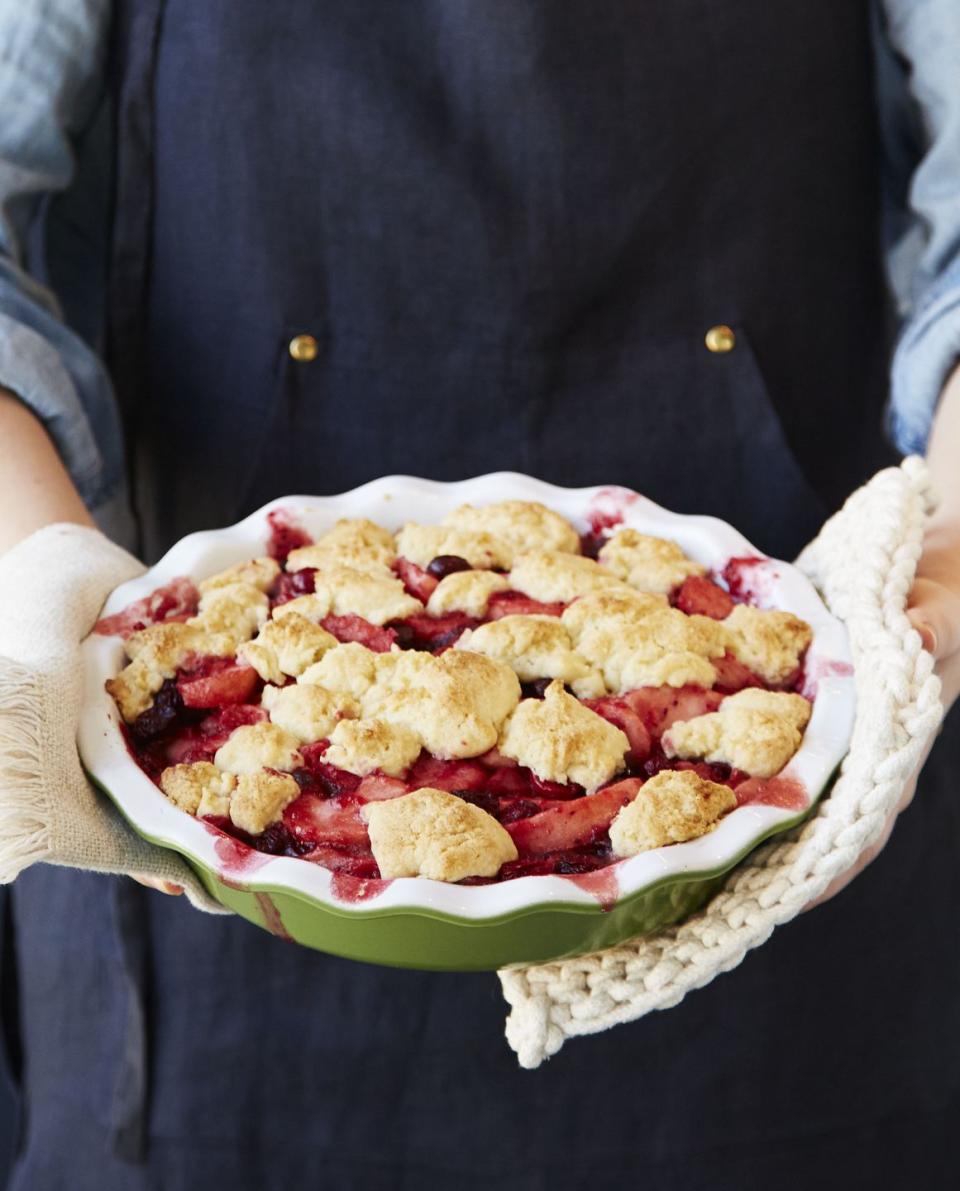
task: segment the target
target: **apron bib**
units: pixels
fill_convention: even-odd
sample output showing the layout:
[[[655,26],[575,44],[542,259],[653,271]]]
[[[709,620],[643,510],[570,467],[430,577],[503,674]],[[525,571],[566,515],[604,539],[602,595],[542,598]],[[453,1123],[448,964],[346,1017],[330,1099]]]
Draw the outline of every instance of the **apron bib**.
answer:
[[[561,484],[626,483],[674,509],[727,517],[764,549],[789,558],[878,459],[885,368],[867,4],[815,0],[704,5],[698,0],[373,3],[134,0],[118,6],[118,150],[110,357],[129,428],[145,553],[151,559],[186,531],[229,522],[282,491],[335,492],[396,470],[447,480],[496,469],[524,470]],[[857,1157],[847,1184],[884,1185],[899,1163],[920,1186],[937,1187],[954,1132],[945,1125],[958,1093],[960,961],[941,946],[958,895],[957,818],[949,781],[935,769],[881,860],[836,901],[784,929],[738,968],[668,1012],[570,1046],[538,1072],[522,1072],[501,1037],[505,1008],[494,976],[392,972],[292,948],[241,921],[212,919],[127,884],[52,872],[28,874],[17,886],[25,1054],[36,1054],[27,1140],[15,1188],[51,1186],[70,1165],[60,1137],[75,1134],[97,1189],[324,1186],[571,1189],[646,1178],[667,1189],[822,1185]],[[719,323],[735,330],[733,351],[710,352],[704,335]],[[47,1036],[52,1013],[73,1047],[60,1065]],[[313,359],[293,359],[287,345],[300,334],[317,341]],[[68,960],[80,972],[80,996],[63,1005]],[[62,905],[45,938],[27,928]]]

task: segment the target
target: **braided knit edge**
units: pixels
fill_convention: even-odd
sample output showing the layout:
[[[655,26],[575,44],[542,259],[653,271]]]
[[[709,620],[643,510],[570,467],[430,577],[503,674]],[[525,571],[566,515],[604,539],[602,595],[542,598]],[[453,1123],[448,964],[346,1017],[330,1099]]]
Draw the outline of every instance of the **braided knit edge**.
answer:
[[[877,839],[943,716],[933,662],[906,615],[906,603],[921,552],[924,524],[936,501],[924,461],[914,457],[878,474],[850,497],[798,560],[836,615],[846,622],[853,654],[858,707],[851,748],[831,793],[804,824],[761,848],[731,874],[724,889],[696,916],[651,936],[601,952],[547,964],[500,971],[501,986],[511,1010],[505,1033],[523,1068],[534,1068],[561,1048],[567,1038],[598,1032],[678,1003],[685,995],[739,964],[749,950],[763,943],[777,926],[796,916]]]

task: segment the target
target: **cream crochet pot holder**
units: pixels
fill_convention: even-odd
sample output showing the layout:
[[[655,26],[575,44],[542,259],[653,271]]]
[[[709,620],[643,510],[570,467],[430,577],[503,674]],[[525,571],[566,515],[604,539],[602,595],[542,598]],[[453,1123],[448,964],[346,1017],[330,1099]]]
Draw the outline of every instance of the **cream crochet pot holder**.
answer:
[[[511,1009],[505,1032],[523,1067],[534,1068],[559,1050],[567,1038],[595,1033],[678,1003],[685,995],[739,964],[749,950],[763,943],[777,926],[794,917],[878,838],[941,722],[940,685],[931,660],[905,613],[921,549],[924,524],[935,502],[924,462],[910,457],[900,467],[884,470],[853,495],[797,560],[836,615],[846,623],[851,640],[858,704],[851,748],[832,791],[806,823],[756,851],[703,911],[679,925],[627,945],[574,959],[500,972],[503,991]]]

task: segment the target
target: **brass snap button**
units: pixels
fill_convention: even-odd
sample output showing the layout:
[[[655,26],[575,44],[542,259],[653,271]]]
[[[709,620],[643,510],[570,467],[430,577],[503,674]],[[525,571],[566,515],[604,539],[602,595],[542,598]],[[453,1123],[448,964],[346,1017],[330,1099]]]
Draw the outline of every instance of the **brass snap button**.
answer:
[[[733,350],[736,344],[736,335],[731,327],[722,324],[710,328],[705,335],[705,345],[710,352],[717,353],[725,353]]]
[[[319,347],[317,339],[311,334],[299,334],[292,338],[288,346],[288,350],[291,357],[298,362],[309,362],[314,360],[318,353]]]

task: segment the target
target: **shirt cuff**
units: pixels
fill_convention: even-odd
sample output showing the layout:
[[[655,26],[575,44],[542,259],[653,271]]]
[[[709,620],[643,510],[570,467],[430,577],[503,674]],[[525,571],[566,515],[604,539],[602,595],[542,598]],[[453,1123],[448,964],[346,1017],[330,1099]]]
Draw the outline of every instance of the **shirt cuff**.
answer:
[[[921,453],[925,450],[933,419],[945,382],[960,359],[960,257],[940,277],[902,332],[893,357],[891,376],[891,394],[888,418],[891,435],[896,445],[905,453]]]

